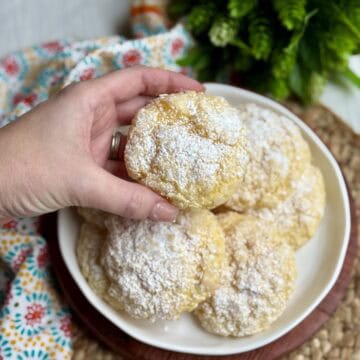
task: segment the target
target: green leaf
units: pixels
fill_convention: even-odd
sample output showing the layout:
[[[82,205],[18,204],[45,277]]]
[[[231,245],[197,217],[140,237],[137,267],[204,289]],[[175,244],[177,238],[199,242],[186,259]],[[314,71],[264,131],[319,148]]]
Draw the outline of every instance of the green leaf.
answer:
[[[360,0],[196,0],[172,0],[171,4],[175,9],[178,16],[187,16],[187,26],[197,42],[196,47],[177,63],[183,66],[191,66],[200,80],[210,80],[219,79],[219,75],[233,71],[239,72],[239,76],[245,87],[252,87],[261,92],[270,93],[278,99],[288,95],[290,91],[304,102],[314,101],[320,94],[327,79],[339,75],[343,81],[346,77],[360,88],[360,77],[348,70],[348,60],[350,55],[360,51]]]
[[[306,29],[311,18],[317,14],[318,10],[316,9],[314,9],[305,16],[303,20],[302,26],[298,30],[294,32],[291,38],[290,43],[288,47],[288,49],[290,49],[294,47],[297,47],[300,41],[304,35]]]
[[[248,71],[251,67],[253,63],[253,58],[246,53],[240,50],[238,50],[234,56],[233,65],[234,70],[237,71]]]
[[[301,26],[305,18],[306,14],[305,8],[306,0],[273,0],[273,5],[278,14],[278,16],[281,22],[286,29],[291,30],[295,29]]]
[[[360,30],[354,25],[346,14],[346,13],[341,10],[335,3],[331,2],[329,4],[332,8],[334,12],[336,12],[338,15],[338,20],[340,20],[357,38],[359,42],[360,40]],[[355,8],[354,11],[356,10]]]
[[[298,63],[296,63],[293,68],[292,72],[290,73],[289,80],[289,84],[290,88],[299,98],[303,98],[304,96],[304,89],[303,78],[302,76],[300,67]]]
[[[307,103],[312,103],[316,101],[320,96],[323,91],[326,80],[323,76],[315,72],[311,72],[309,76],[307,83],[306,81],[306,86],[304,94],[305,95],[303,99]]]
[[[209,37],[212,44],[218,47],[224,47],[235,39],[239,27],[239,23],[235,19],[229,18],[225,16],[220,16],[215,20],[210,29],[209,33]]]
[[[237,38],[232,40],[231,40],[229,44],[242,50],[244,53],[249,55],[252,54],[252,49],[244,42],[241,39]]]
[[[256,59],[261,60],[259,59],[265,60],[269,57],[273,44],[272,25],[267,17],[260,15],[255,15],[250,18],[249,31],[249,40],[251,47],[252,53]]]
[[[257,3],[257,0],[229,0],[228,5],[228,10],[230,14],[230,16],[234,18],[239,19],[245,16],[252,11]]]
[[[343,71],[343,75],[348,79],[355,85],[360,88],[360,77],[356,74],[348,67],[348,68]]]
[[[202,33],[208,30],[216,14],[216,10],[215,5],[211,3],[206,5],[200,5],[193,7],[193,8],[188,16],[186,24],[187,29],[191,31],[197,35]]]
[[[274,98],[278,100],[283,100],[287,97],[289,96],[290,90],[287,81],[284,79],[278,79],[270,77],[268,85],[269,90]]]
[[[177,60],[177,64],[181,66],[191,66],[195,63],[196,63],[198,58],[201,56],[201,52],[199,48],[195,47],[196,48],[192,48],[188,53],[188,54],[181,58]]]
[[[319,97],[323,91],[326,80],[322,75],[316,72],[306,68],[297,63],[289,77],[289,82],[290,88],[297,97],[301,99],[305,103],[312,103],[316,101]]]
[[[321,72],[321,62],[319,50],[319,45],[311,32],[310,32],[309,36],[303,39],[302,40],[299,45],[299,56],[302,62],[302,66],[305,66],[317,72]]]
[[[274,52],[272,58],[272,72],[275,78],[286,78],[292,71],[297,58],[298,50],[299,43],[303,36],[310,19],[316,14],[317,10],[314,10],[305,16],[302,27],[295,31],[292,35],[290,39],[289,43],[285,48],[275,51]]]
[[[200,69],[204,68],[209,65],[211,60],[211,56],[209,56],[211,52],[211,49],[207,49],[206,47],[196,46],[189,51],[187,55],[177,61],[177,64],[181,66],[191,66],[195,68],[196,69]]]

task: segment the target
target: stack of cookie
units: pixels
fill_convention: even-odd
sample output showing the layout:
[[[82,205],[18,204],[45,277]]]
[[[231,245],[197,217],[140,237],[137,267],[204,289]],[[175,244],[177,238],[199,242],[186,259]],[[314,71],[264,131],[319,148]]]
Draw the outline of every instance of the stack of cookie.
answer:
[[[117,310],[124,311],[135,318],[155,321],[159,319],[176,320],[183,312],[192,312],[206,331],[219,335],[239,337],[254,334],[265,329],[282,314],[294,288],[296,277],[295,251],[313,236],[324,212],[325,194],[321,172],[311,164],[311,152],[299,130],[289,119],[254,104],[243,104],[234,109],[225,99],[191,91],[177,94],[160,96],[138,112],[129,133],[125,153],[125,161],[129,175],[135,180],[151,188],[181,209],[175,223],[164,223],[147,220],[130,220],[91,209],[78,209],[84,220],[76,249],[81,271],[95,292]]]

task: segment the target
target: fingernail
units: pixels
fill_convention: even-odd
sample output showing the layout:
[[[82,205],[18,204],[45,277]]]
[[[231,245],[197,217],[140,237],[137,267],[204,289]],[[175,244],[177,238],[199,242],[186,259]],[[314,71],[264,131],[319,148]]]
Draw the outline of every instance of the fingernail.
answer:
[[[157,221],[173,221],[175,220],[178,213],[178,209],[175,207],[166,202],[160,202],[156,203],[152,210],[150,215],[150,219]]]

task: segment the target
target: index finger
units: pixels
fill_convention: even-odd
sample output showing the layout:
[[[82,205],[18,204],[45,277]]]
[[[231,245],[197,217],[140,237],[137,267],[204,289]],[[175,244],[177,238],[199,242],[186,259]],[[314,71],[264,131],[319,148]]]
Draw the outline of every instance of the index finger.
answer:
[[[203,91],[204,87],[199,82],[179,73],[171,71],[142,66],[136,66],[122,70],[115,71],[92,81],[97,88],[109,95],[113,98],[115,102],[122,102],[138,95],[156,96],[163,93],[170,93],[188,90]]]

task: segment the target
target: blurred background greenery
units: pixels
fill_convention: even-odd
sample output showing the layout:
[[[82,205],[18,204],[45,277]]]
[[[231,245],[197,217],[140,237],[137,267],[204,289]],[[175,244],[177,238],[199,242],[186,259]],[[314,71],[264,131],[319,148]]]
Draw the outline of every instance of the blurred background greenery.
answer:
[[[172,0],[168,8],[169,15],[175,19],[183,19],[186,27],[196,40],[196,46],[178,62],[182,65],[192,67],[198,79],[202,81],[209,81],[221,79],[225,77],[236,80],[240,85],[271,96],[280,100],[292,95],[307,103],[317,101],[327,81],[343,75],[360,88],[360,78],[350,70],[348,65],[349,55],[360,52],[360,0]]]

